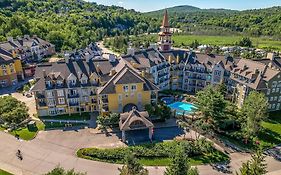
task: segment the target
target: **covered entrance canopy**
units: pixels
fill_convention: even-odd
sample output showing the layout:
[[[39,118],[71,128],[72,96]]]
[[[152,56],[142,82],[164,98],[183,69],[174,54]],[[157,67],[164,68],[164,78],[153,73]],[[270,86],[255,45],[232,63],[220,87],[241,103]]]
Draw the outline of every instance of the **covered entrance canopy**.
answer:
[[[122,141],[125,142],[126,140],[125,131],[136,130],[146,129],[149,128],[149,138],[151,141],[152,137],[154,124],[149,120],[149,115],[147,111],[139,112],[134,106],[130,112],[126,112],[120,115],[119,127],[122,132]]]

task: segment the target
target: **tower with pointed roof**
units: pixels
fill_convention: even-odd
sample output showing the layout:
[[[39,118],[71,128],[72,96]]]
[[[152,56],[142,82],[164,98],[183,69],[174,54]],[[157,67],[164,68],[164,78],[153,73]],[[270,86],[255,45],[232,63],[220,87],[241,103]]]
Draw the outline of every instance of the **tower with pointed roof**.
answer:
[[[160,50],[164,51],[168,51],[171,50],[172,45],[172,41],[171,36],[172,38],[172,33],[170,31],[170,26],[168,17],[168,13],[166,9],[164,15],[164,16],[161,28],[159,29],[161,29],[159,33],[159,42],[158,42]]]

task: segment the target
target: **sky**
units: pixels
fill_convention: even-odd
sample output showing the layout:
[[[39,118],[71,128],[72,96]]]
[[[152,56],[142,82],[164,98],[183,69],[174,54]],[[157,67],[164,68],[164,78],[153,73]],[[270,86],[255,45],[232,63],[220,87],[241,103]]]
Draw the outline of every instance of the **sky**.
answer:
[[[95,2],[99,4],[108,5],[114,5],[121,6],[128,9],[134,9],[137,11],[145,12],[162,9],[165,8],[180,5],[189,5],[201,8],[223,8],[237,10],[253,9],[258,8],[265,8],[275,6],[281,6],[281,0],[84,0],[86,1]]]

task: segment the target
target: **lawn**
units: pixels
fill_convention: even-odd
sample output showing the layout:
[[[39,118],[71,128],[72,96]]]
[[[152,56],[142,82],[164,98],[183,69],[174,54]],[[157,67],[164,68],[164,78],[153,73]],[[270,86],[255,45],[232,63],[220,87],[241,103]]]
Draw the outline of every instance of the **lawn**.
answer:
[[[55,116],[46,116],[38,117],[42,120],[46,120],[48,119],[55,120],[80,120],[84,121],[86,120],[90,120],[90,114],[88,113],[82,113],[81,115],[79,114],[73,114],[69,116],[68,114]]]
[[[35,130],[30,130],[26,127],[24,128],[20,128],[9,133],[15,136],[17,133],[21,139],[26,140],[31,140],[35,138],[37,134],[40,130],[44,130],[45,128],[44,124],[41,122],[36,122],[36,126],[38,127],[33,129]]]
[[[273,147],[276,145],[281,144],[281,112],[279,111],[280,112],[271,113],[269,114],[269,118],[261,123],[262,127],[262,128],[261,132],[257,135],[257,139],[260,143],[263,146],[268,148]],[[219,136],[221,140],[225,140],[235,145],[240,148],[245,149],[253,149],[254,144],[247,144],[247,145],[241,140],[240,140],[226,136],[219,135]]]
[[[126,154],[134,154],[140,161],[143,165],[148,166],[167,166],[171,161],[170,156],[175,153],[175,148],[182,144],[184,149],[185,147],[185,151],[189,158],[191,165],[197,165],[211,163],[228,161],[229,159],[227,155],[223,153],[218,151],[211,147],[209,147],[210,149],[205,149],[204,150],[205,146],[198,146],[195,142],[181,141],[171,141],[167,142],[163,142],[133,146],[118,148],[105,149],[93,148],[84,148],[77,151],[78,158],[79,157],[91,160],[112,163],[122,164]],[[210,150],[207,153],[206,150]]]
[[[243,36],[218,36],[198,35],[191,35],[183,34],[181,35],[173,35],[172,39],[174,42],[173,47],[178,47],[189,46],[193,41],[197,40],[200,44],[205,45],[229,46],[234,46],[236,42],[241,40]],[[266,37],[250,37],[253,43],[253,47],[263,49],[269,48],[273,48],[272,49],[281,51],[281,41],[274,40],[270,38]],[[156,43],[157,39],[157,35],[149,35],[147,36],[140,36],[143,38],[153,38]]]
[[[235,42],[241,40],[242,36],[213,36],[195,35],[174,35],[173,37],[174,45],[175,47],[179,47],[183,44],[182,43],[185,45],[189,45],[195,40],[199,40],[197,41],[201,44],[211,45],[224,46],[233,46]],[[253,45],[254,47],[263,49],[270,48],[281,51],[281,41],[277,41],[269,38],[261,37],[250,37],[253,43]]]
[[[0,169],[0,175],[13,175],[10,173],[5,171]]]
[[[45,129],[45,125],[41,122],[36,122],[36,126],[38,126],[32,130],[29,130],[27,127],[19,128],[16,130],[9,132],[10,134],[15,136],[17,133],[21,139],[26,140],[31,140],[35,138],[38,132],[38,131],[43,130]],[[0,126],[0,131],[2,131],[6,129],[2,127],[1,128]]]

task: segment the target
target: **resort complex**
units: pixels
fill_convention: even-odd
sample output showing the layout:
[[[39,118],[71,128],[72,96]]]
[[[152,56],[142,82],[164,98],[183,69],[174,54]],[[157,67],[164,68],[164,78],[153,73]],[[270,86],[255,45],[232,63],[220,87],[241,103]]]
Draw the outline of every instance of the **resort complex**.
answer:
[[[240,108],[248,94],[252,91],[257,91],[265,93],[269,102],[268,110],[273,111],[280,110],[281,96],[280,97],[281,79],[281,58],[269,53],[267,58],[256,60],[249,60],[231,57],[229,54],[221,55],[217,55],[209,53],[200,53],[172,48],[172,35],[169,24],[167,11],[166,10],[160,32],[158,45],[154,44],[150,48],[146,49],[136,50],[132,47],[128,48],[128,55],[122,55],[120,59],[111,54],[107,59],[103,57],[98,47],[94,44],[90,44],[87,48],[71,53],[65,54],[65,59],[58,62],[38,64],[36,71],[35,78],[37,82],[33,89],[35,93],[38,116],[91,112],[95,111],[101,113],[106,113],[111,112],[115,113],[130,112],[125,110],[127,105],[131,105],[136,106],[138,110],[144,110],[145,104],[157,103],[157,90],[181,90],[191,94],[194,94],[209,85],[215,85],[224,84],[226,87],[228,98],[236,103]]]
[[[216,175],[231,174],[252,175],[281,174],[281,121],[280,117],[281,105],[281,66],[280,41],[281,7],[251,10],[205,9],[183,5],[150,12],[142,12],[134,9],[128,10],[127,2],[117,2],[122,7],[102,5],[112,2],[94,2],[82,0],[35,0],[5,0],[0,2],[0,169],[0,175],[64,175],[68,174],[83,175],[200,175]],[[130,5],[138,4],[141,9],[141,2],[130,1]],[[167,1],[163,4],[172,3]]]

